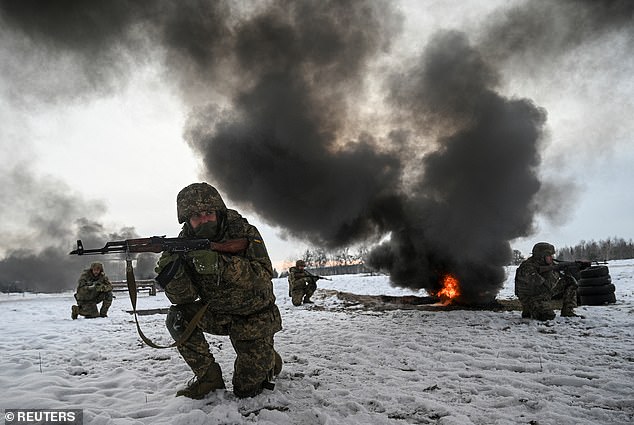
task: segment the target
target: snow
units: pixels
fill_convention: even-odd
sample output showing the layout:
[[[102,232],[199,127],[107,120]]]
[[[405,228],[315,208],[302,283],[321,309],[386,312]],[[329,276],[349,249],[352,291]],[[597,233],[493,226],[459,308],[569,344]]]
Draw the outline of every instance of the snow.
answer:
[[[83,409],[84,424],[428,424],[625,424],[634,423],[634,260],[611,261],[609,270],[616,288],[617,303],[605,306],[582,306],[576,310],[586,318],[560,318],[544,323],[521,319],[518,311],[392,309],[383,311],[347,307],[327,289],[363,294],[422,295],[390,286],[386,276],[335,275],[332,282],[320,280],[315,305],[292,307],[285,278],[273,280],[285,328],[276,335],[276,347],[284,359],[284,368],[277,380],[275,389],[250,399],[236,399],[230,390],[234,352],[227,337],[207,335],[214,354],[222,367],[228,389],[198,401],[173,396],[193,375],[175,349],[158,350],[143,345],[136,331],[127,294],[118,292],[108,318],[70,320],[71,294],[0,294],[0,380],[2,409]],[[166,344],[172,342],[164,325],[164,314],[138,316],[143,330],[155,342]],[[155,298],[142,292],[138,299],[138,309],[164,308],[170,304],[161,292]],[[507,280],[498,298],[513,298],[514,267],[508,267]]]

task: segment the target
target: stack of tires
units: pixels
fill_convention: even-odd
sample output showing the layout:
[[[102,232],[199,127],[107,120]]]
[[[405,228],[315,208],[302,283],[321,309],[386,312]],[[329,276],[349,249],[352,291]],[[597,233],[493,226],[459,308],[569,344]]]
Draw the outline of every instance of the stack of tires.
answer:
[[[578,287],[577,292],[579,305],[600,305],[616,302],[615,287],[611,281],[611,277],[607,266],[593,266],[580,271],[580,278],[578,281]]]

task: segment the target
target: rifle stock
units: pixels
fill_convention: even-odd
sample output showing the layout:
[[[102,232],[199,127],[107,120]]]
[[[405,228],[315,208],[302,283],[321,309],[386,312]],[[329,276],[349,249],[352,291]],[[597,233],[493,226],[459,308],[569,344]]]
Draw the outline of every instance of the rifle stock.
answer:
[[[213,242],[208,239],[200,238],[167,238],[164,236],[154,236],[146,238],[129,239],[120,241],[109,241],[102,248],[90,249],[84,249],[83,244],[81,240],[77,240],[77,248],[69,253],[69,255],[100,255],[116,253],[140,253],[145,252],[160,253],[164,251],[175,252],[186,252],[194,250],[209,249],[223,253],[232,254],[236,254],[247,249],[249,241],[245,238],[233,239],[221,242]]]

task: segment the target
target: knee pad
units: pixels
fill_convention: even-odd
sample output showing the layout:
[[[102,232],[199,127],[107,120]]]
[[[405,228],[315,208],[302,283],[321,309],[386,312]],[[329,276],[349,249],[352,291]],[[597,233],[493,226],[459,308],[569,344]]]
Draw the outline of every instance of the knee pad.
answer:
[[[166,319],[166,326],[169,332],[174,340],[178,340],[185,330],[188,324],[185,318],[184,312],[176,306],[171,306],[168,312]]]

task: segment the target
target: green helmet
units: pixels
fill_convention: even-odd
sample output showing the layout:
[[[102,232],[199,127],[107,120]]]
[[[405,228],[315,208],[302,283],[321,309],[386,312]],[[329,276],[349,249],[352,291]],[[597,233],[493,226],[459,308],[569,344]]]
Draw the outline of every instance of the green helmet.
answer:
[[[179,224],[187,222],[192,215],[212,211],[219,211],[224,212],[227,208],[219,193],[213,186],[203,182],[204,183],[194,183],[182,189],[177,196],[177,212]]]
[[[540,242],[536,244],[535,244],[532,250],[532,255],[537,257],[542,258],[546,256],[551,255],[551,256],[555,255],[555,248],[552,244],[545,242]]]
[[[298,267],[305,267],[306,265],[305,261],[303,260],[297,260],[295,266]]]
[[[94,262],[90,264],[90,269],[99,269],[102,273],[104,270],[103,264],[100,262]]]

